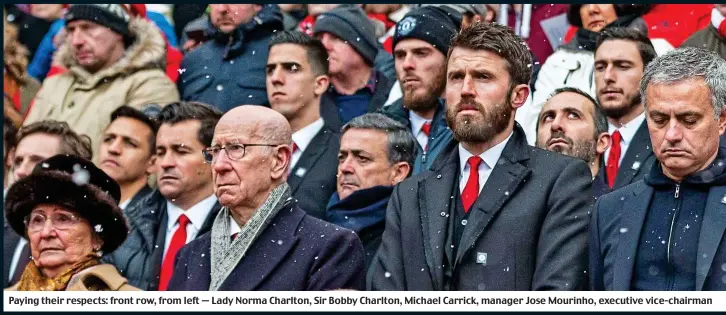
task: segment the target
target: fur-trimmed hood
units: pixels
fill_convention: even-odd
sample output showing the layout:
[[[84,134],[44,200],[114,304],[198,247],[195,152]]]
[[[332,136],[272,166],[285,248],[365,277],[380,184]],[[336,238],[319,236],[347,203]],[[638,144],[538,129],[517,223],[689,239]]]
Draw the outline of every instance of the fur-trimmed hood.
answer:
[[[122,58],[110,68],[104,69],[94,74],[88,72],[77,64],[72,52],[72,48],[70,42],[66,41],[59,49],[55,60],[70,71],[74,76],[88,84],[93,85],[97,82],[102,79],[119,75],[127,75],[140,70],[154,68],[164,70],[166,59],[166,43],[161,33],[151,21],[141,18],[133,18],[129,25],[129,30],[134,39],[131,45],[126,50]]]

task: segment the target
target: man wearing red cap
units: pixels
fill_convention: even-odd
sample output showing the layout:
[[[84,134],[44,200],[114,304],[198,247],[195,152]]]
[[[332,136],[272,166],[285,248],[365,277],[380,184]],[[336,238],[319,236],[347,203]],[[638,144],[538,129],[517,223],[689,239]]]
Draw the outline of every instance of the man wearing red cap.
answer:
[[[138,108],[148,103],[166,104],[180,100],[175,85],[166,76],[163,69],[166,51],[164,38],[150,21],[134,16],[129,4],[79,4],[70,6],[65,17],[67,38],[58,51],[56,60],[69,71],[46,79],[38,94],[24,124],[46,119],[53,119],[69,123],[76,132],[86,134],[91,137],[93,146],[98,146],[103,129],[108,125],[110,113],[123,104]]]

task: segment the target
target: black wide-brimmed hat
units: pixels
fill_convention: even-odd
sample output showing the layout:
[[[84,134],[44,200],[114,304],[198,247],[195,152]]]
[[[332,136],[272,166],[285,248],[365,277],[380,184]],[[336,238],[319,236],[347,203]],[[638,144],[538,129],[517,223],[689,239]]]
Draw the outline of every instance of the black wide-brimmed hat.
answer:
[[[67,155],[56,155],[38,164],[30,175],[18,181],[11,186],[5,199],[5,212],[6,218],[11,227],[20,235],[27,237],[24,220],[37,205],[44,204],[60,205],[77,213],[89,222],[93,230],[100,236],[104,243],[101,249],[107,254],[113,251],[124,242],[128,233],[128,227],[122,211],[118,205],[121,195],[119,185],[103,171],[95,166],[92,162],[79,157]]]

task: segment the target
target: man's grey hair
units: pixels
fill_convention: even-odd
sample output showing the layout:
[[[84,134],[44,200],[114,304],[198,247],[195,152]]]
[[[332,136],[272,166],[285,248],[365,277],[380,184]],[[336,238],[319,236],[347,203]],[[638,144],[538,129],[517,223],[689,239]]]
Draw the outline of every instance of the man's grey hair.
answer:
[[[388,154],[388,159],[391,164],[402,162],[406,162],[413,168],[415,153],[415,141],[409,129],[400,123],[392,119],[385,115],[378,113],[370,113],[354,118],[342,127],[342,134],[351,129],[364,129],[384,131],[387,134],[388,146],[387,150]]]
[[[640,93],[643,104],[647,109],[646,90],[650,84],[671,84],[693,79],[699,78],[703,79],[709,88],[711,93],[711,103],[717,120],[726,105],[726,61],[714,52],[700,48],[688,47],[676,49],[656,58],[650,63],[646,67],[640,83]]]

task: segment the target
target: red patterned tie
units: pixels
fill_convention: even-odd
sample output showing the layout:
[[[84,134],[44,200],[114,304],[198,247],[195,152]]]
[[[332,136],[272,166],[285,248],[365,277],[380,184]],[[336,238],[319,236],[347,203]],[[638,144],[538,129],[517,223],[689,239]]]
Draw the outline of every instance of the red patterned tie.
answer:
[[[421,128],[421,131],[428,137],[430,136],[431,124],[431,122],[425,122]],[[427,151],[428,142],[427,144],[424,148],[424,151]]]
[[[615,131],[612,135],[612,143],[609,154],[606,167],[606,173],[608,184],[611,189],[614,187],[615,180],[618,172],[621,153],[621,149],[620,145],[621,141],[621,135],[619,131]]]
[[[468,159],[468,163],[470,167],[469,176],[468,180],[463,191],[461,195],[465,213],[467,213],[476,200],[478,196],[479,192],[479,176],[478,169],[480,164],[483,160],[478,156],[473,156]]]
[[[296,143],[293,142],[292,145],[292,154],[295,154],[299,149],[299,148]]]
[[[181,215],[178,220],[178,227],[172,238],[166,255],[163,261],[160,277],[159,291],[165,291],[171,278],[174,268],[174,263],[177,252],[186,244],[187,236],[187,232],[186,230],[189,220],[185,215]]]

